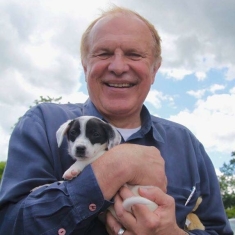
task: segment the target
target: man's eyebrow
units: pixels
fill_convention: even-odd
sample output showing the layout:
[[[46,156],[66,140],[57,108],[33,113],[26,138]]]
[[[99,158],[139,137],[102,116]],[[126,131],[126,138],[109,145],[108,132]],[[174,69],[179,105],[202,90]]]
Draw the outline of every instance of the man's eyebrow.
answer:
[[[111,48],[102,46],[103,47],[97,47],[93,48],[93,50],[91,51],[96,52],[103,51],[108,52],[106,51],[111,51]]]

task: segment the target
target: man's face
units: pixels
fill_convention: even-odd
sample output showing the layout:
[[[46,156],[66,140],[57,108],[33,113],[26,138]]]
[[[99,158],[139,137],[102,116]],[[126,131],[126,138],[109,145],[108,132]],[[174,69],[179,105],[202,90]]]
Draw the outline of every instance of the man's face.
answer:
[[[91,31],[88,42],[89,48],[87,57],[83,63],[90,98],[100,112],[107,118],[122,118],[127,117],[135,119],[136,118],[140,119],[140,112],[143,103],[150,89],[151,85],[154,81],[155,75],[158,69],[159,65],[154,57],[153,38],[149,29],[142,21],[135,16],[127,16],[119,14],[114,16],[108,16],[98,21]]]

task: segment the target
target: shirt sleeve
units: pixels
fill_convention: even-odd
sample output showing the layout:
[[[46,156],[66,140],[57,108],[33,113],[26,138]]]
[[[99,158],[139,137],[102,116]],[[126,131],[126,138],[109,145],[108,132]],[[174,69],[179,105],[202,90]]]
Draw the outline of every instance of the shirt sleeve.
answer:
[[[105,200],[97,182],[91,166],[87,166],[79,176],[70,181],[60,182],[63,172],[63,160],[57,147],[55,137],[55,131],[63,121],[48,121],[46,127],[43,115],[38,108],[27,113],[22,119],[15,129],[10,139],[8,159],[0,190],[0,234],[6,234],[17,235],[22,234],[26,235],[33,234],[58,234],[61,228],[65,229],[66,234],[71,234],[75,229],[80,234],[84,234],[92,224],[93,220],[103,211],[107,209],[111,203]],[[30,191],[38,185],[45,185],[35,190]]]
[[[202,144],[199,144],[198,155],[202,156],[199,161],[199,173],[201,178],[200,183],[200,195],[203,199],[201,204],[195,212],[200,219],[205,228],[206,231],[197,230],[191,232],[196,235],[211,234],[218,234],[231,235],[233,234],[229,225],[226,214],[224,209],[223,202],[221,197],[219,184],[214,167]]]

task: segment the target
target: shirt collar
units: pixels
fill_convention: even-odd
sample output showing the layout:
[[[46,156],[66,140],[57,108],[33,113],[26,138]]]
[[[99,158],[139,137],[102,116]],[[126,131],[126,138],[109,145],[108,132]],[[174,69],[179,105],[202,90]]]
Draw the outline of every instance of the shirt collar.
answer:
[[[164,140],[160,133],[157,129],[153,123],[152,118],[148,110],[144,104],[141,111],[141,118],[142,122],[141,129],[130,137],[129,139],[139,138],[143,138],[144,136],[145,135],[151,131],[152,133],[153,138],[158,142],[164,143]],[[86,115],[95,116],[99,118],[104,120],[103,116],[101,115],[89,98],[88,99],[84,104],[83,107],[83,115]]]
[[[143,138],[147,133],[151,132],[152,135],[154,139],[158,142],[164,143],[164,140],[160,133],[155,126],[152,120],[152,117],[147,108],[144,104],[141,111],[141,119],[142,123],[141,128],[137,133],[133,135],[133,138]]]
[[[93,104],[89,98],[88,98],[84,104],[83,105],[83,115],[93,116],[97,117],[101,119],[103,119],[102,115],[99,112],[96,108],[94,104]]]

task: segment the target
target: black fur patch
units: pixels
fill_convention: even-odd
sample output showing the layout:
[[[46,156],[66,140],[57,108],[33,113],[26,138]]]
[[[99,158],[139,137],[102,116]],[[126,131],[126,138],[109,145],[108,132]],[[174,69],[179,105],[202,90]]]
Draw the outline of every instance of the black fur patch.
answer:
[[[86,136],[90,141],[93,145],[97,143],[104,144],[104,143],[109,141],[109,137],[108,130],[107,131],[108,127],[110,129],[109,125],[104,123],[101,121],[95,118],[94,118],[87,120],[86,129]]]

